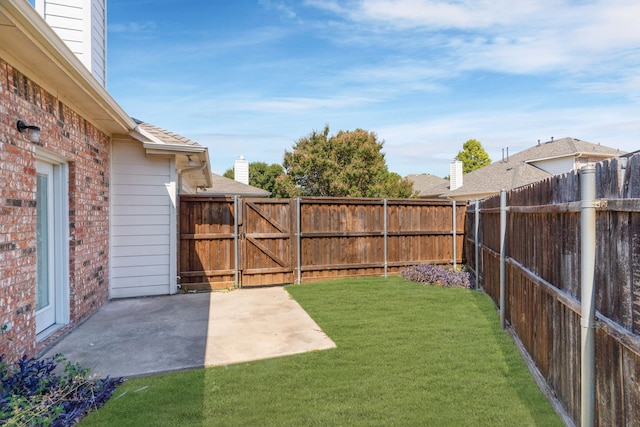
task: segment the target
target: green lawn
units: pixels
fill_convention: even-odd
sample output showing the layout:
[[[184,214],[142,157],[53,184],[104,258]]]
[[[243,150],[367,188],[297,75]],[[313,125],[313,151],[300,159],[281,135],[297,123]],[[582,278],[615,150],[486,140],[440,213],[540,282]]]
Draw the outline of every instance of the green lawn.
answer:
[[[510,338],[500,329],[499,320],[491,300],[485,295],[475,291],[421,285],[395,277],[386,279],[354,279],[286,287],[291,294],[338,345],[335,349],[223,367],[203,369],[129,380],[122,384],[104,407],[84,420],[81,425],[144,426],[510,426],[563,426],[562,422],[537,388]]]

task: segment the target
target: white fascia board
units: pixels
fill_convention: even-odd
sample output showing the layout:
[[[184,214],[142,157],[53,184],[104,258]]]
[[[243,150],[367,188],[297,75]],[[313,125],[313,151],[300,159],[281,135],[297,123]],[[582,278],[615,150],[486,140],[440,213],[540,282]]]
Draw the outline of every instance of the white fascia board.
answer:
[[[164,145],[165,143],[145,130],[136,125],[134,129],[129,133],[130,136],[139,141],[145,143],[149,143],[149,142],[161,145]]]
[[[1,0],[0,5],[0,57],[16,68],[30,79],[52,94],[101,130],[107,134],[126,133],[135,128],[135,122],[113,98],[55,32],[29,3],[23,0]]]
[[[212,177],[210,167],[210,161],[207,147],[201,146],[195,146],[172,144],[167,144],[158,138],[138,126],[128,134],[133,138],[141,142],[147,155],[180,155],[196,154],[205,165],[203,172],[209,188],[212,184]]]
[[[568,154],[548,157],[529,160],[524,161],[529,164],[543,161],[559,159],[564,158],[572,158],[591,157],[595,157],[605,159],[616,157],[619,157],[619,155],[607,154],[608,153],[586,152],[575,152]]]
[[[523,162],[529,164],[544,161],[560,159],[565,158],[572,158],[579,157],[580,153],[575,152],[573,153],[560,155],[534,159],[526,160]]]
[[[195,146],[179,144],[168,144],[140,127],[136,125],[136,128],[128,134],[135,139],[143,143],[143,146],[147,152],[147,154],[173,154],[196,153],[202,153],[208,150],[203,146]]]
[[[143,142],[143,146],[148,154],[187,154],[191,153],[198,154],[203,153],[207,151],[207,147],[195,146],[178,145],[168,144],[158,144],[154,142]]]

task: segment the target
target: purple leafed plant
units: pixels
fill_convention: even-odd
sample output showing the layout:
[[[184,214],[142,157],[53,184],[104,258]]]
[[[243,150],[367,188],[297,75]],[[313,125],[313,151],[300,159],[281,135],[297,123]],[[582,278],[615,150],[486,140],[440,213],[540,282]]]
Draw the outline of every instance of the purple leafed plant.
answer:
[[[111,396],[118,384],[122,382],[122,378],[113,379],[108,377],[99,379],[88,378],[88,371],[70,362],[60,355],[40,360],[24,356],[14,364],[5,363],[4,356],[0,354],[0,425],[68,426],[76,423],[89,412],[102,406]],[[57,375],[55,367],[57,362],[66,362],[63,375]]]
[[[420,264],[403,269],[401,273],[403,278],[416,282],[450,287],[471,288],[471,285],[469,273],[463,269],[456,269],[449,265],[445,266],[441,265],[425,264]]]

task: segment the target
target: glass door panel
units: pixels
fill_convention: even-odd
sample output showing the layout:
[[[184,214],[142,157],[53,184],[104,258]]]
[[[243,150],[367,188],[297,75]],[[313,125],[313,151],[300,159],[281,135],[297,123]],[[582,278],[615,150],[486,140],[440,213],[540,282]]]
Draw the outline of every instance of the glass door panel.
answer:
[[[37,168],[36,209],[37,226],[36,231],[36,334],[54,324],[56,319],[55,306],[55,288],[53,266],[54,231],[53,222],[53,166],[46,163],[38,162]]]

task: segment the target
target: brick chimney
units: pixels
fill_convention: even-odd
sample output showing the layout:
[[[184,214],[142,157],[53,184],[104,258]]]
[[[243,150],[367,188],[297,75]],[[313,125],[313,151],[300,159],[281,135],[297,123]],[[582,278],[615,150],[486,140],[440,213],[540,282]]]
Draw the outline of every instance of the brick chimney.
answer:
[[[106,87],[106,0],[36,0],[35,4],[37,12],[41,15],[48,24],[52,28],[77,56],[102,86]]]

